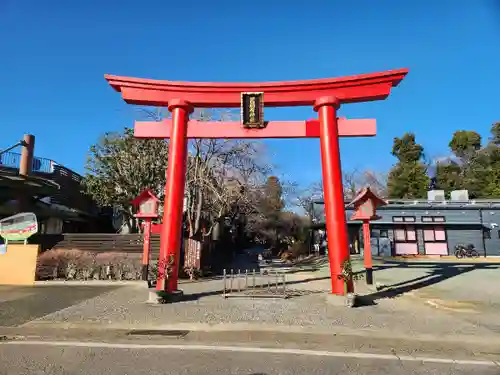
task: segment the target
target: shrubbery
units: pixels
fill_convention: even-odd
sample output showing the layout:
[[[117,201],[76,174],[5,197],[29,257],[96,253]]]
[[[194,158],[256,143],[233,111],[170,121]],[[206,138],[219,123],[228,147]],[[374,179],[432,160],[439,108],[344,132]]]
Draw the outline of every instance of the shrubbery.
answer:
[[[303,257],[307,256],[309,252],[309,249],[307,243],[300,241],[295,241],[294,243],[289,246],[288,250],[282,252],[281,254],[281,258],[282,260],[292,262],[292,261],[299,260]]]
[[[43,252],[38,258],[36,272],[36,280],[141,280],[142,276],[142,263],[140,254],[132,254],[121,252],[110,252],[100,253],[77,250],[54,249]],[[203,276],[201,270],[195,269],[181,269],[179,271],[179,278],[185,278],[196,279]],[[156,280],[158,274],[157,265],[158,261],[151,261],[149,268],[149,280]]]
[[[115,252],[99,253],[76,250],[69,250],[57,249],[55,250],[49,250],[41,254],[38,258],[36,272],[36,280],[53,280],[57,279],[74,280],[141,280],[141,259],[139,254],[131,254]]]

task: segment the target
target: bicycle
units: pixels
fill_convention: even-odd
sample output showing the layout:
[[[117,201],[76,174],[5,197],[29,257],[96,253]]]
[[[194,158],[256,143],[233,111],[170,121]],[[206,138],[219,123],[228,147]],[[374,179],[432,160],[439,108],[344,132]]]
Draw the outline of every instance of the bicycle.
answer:
[[[460,259],[465,257],[470,258],[477,258],[480,256],[477,250],[475,250],[474,245],[471,244],[467,245],[460,244],[455,247],[455,254],[456,258]]]

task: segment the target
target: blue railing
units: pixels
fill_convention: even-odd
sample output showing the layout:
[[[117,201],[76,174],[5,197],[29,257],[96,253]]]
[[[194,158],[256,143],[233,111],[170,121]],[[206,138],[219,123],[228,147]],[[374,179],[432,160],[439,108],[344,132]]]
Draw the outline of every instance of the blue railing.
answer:
[[[21,154],[13,152],[7,152],[0,155],[0,167],[6,167],[10,168],[19,169],[21,157]],[[35,172],[52,173],[54,169],[54,164],[55,164],[52,160],[44,158],[35,157],[33,158],[32,171]]]

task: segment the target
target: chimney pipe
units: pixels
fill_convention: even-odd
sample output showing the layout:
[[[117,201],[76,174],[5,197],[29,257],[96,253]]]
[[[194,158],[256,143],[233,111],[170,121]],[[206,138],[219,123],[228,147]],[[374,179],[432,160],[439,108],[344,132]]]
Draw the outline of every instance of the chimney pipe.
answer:
[[[19,174],[24,176],[28,176],[32,171],[34,152],[35,139],[34,135],[28,134],[24,134],[23,140],[20,164],[19,170]]]

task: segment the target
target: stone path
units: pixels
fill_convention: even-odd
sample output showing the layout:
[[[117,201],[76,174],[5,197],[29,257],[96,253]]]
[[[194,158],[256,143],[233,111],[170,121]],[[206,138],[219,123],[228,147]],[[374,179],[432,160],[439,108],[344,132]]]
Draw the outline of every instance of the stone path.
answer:
[[[500,326],[497,322],[497,304],[500,300],[500,292],[492,281],[498,278],[498,269],[482,268],[467,269],[461,266],[455,269],[421,263],[417,266],[388,264],[377,266],[375,280],[394,287],[388,291],[369,292],[361,280],[357,285],[357,290],[369,295],[371,304],[353,309],[326,304],[326,296],[330,288],[328,267],[315,272],[292,273],[287,275],[287,289],[294,292],[295,297],[288,299],[259,299],[239,298],[223,299],[222,294],[222,280],[215,280],[181,284],[187,298],[180,303],[162,305],[146,305],[148,290],[141,284],[131,284],[106,288],[94,286],[53,286],[50,294],[56,297],[55,303],[42,304],[43,296],[36,297],[42,308],[34,313],[21,312],[26,303],[6,301],[0,303],[11,303],[9,308],[11,312],[21,311],[18,318],[8,320],[0,325],[53,326],[134,329],[172,329],[179,328],[196,330],[219,329],[277,330],[286,331],[300,330],[339,333],[351,332],[391,336],[455,338],[459,335],[470,338],[494,340],[500,339]],[[466,309],[428,304],[429,300],[452,303],[456,298],[468,296],[470,304],[476,300],[472,308]],[[22,301],[26,292],[21,290],[17,298]]]

